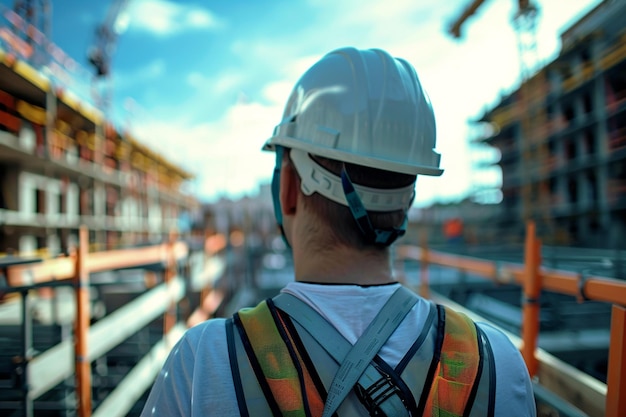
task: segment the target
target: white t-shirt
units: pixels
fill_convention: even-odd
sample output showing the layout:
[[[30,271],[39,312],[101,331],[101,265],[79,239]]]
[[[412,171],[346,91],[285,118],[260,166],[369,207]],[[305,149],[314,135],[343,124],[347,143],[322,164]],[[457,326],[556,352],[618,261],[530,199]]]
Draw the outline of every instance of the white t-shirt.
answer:
[[[232,380],[225,330],[225,319],[212,319],[189,329],[173,349],[156,380],[142,413],[142,417],[157,416],[189,416],[196,417],[240,415]],[[292,282],[281,290],[296,296],[310,305],[338,329],[347,340],[354,344],[400,284],[373,286],[341,285],[329,285]],[[531,381],[520,353],[505,335],[487,323],[478,323],[489,339],[493,350],[496,367],[496,393],[495,416],[536,416],[536,410]],[[420,298],[416,304],[378,353],[390,366],[395,367],[406,353],[423,327],[429,311],[428,301]]]

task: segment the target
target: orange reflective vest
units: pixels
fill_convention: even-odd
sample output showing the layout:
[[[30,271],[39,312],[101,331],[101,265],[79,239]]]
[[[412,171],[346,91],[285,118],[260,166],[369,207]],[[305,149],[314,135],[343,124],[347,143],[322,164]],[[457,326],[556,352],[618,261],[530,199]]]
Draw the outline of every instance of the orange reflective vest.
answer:
[[[445,417],[478,416],[493,416],[495,399],[495,366],[489,341],[480,329],[467,316],[433,303],[424,327],[403,359],[394,369],[377,355],[371,363],[380,375],[380,380],[368,387],[357,384],[334,416],[357,415],[385,416],[381,403],[396,395],[406,410],[405,416],[434,416]],[[295,320],[274,305],[271,298],[253,308],[241,310],[227,321],[226,328],[230,362],[241,416],[274,416],[321,417],[330,383],[339,366],[316,340],[309,335]]]

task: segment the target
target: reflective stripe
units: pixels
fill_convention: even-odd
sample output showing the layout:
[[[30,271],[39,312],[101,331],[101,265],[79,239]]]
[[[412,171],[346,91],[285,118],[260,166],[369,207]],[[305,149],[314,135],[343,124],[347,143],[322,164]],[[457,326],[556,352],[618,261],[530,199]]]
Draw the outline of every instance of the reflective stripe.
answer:
[[[304,417],[302,393],[296,368],[292,360],[288,350],[279,333],[277,328],[273,323],[273,317],[263,302],[258,308],[243,311],[239,314],[245,333],[271,392],[281,412],[294,412],[293,416]]]
[[[460,417],[464,416],[466,407],[470,399],[473,386],[479,373],[480,358],[475,325],[468,317],[447,308],[445,319],[445,330],[441,356],[427,403],[426,410],[431,411],[433,416]]]

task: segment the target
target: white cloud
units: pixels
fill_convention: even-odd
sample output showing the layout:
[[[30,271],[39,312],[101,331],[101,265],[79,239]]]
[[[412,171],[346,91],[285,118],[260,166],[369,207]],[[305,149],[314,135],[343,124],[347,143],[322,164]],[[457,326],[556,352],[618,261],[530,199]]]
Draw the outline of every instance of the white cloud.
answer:
[[[264,105],[257,103],[240,102],[229,109],[225,116],[219,122],[190,125],[186,121],[169,120],[146,120],[136,126],[133,132],[137,138],[174,162],[182,165],[196,174],[200,183],[197,190],[200,196],[214,200],[227,190],[230,195],[250,194],[255,192],[260,181],[269,181],[273,166],[273,155],[260,151],[264,142],[270,135],[280,116],[281,108],[276,105]]]
[[[288,97],[291,92],[294,84],[289,81],[284,80],[282,81],[274,82],[267,85],[263,88],[263,95],[265,99],[274,104],[281,106],[285,104]]]
[[[209,10],[194,6],[186,5],[166,0],[138,0],[130,6],[130,27],[147,31],[159,35],[169,35],[187,30],[198,29],[215,29],[223,26],[224,22],[216,16]]]
[[[274,158],[259,150],[265,138],[269,136],[282,113],[285,101],[298,77],[325,52],[340,46],[380,47],[414,64],[433,102],[437,117],[438,147],[446,173],[440,178],[419,178],[417,193],[417,205],[437,198],[450,199],[464,195],[472,187],[467,120],[478,116],[484,106],[494,102],[502,90],[511,88],[518,78],[519,68],[515,36],[509,20],[514,4],[505,2],[490,2],[466,27],[464,40],[455,42],[444,34],[446,22],[460,11],[463,2],[431,2],[399,1],[378,8],[358,0],[310,0],[321,17],[307,16],[311,24],[288,34],[273,32],[267,36],[250,38],[244,33],[233,34],[230,53],[237,57],[238,68],[220,68],[218,73],[197,71],[187,74],[186,83],[196,89],[191,99],[181,101],[171,116],[142,123],[136,135],[175,161],[196,172],[201,182],[197,193],[213,198],[226,191],[232,195],[254,191],[258,180],[269,180]],[[162,0],[142,0],[156,12],[154,18],[148,11],[142,12],[146,28],[158,33],[171,33],[186,27],[214,27],[214,21],[192,13],[194,9]],[[219,120],[211,123],[189,124],[183,115],[197,112],[207,100],[223,103],[227,109]],[[542,24],[554,30],[556,13],[551,11]],[[258,80],[255,90],[244,91],[244,84]],[[574,0],[578,9],[590,0]],[[541,35],[555,37],[552,31],[542,29]],[[224,101],[229,92],[233,93],[229,102]],[[234,100],[237,95],[246,99]],[[224,61],[232,57],[226,54]]]

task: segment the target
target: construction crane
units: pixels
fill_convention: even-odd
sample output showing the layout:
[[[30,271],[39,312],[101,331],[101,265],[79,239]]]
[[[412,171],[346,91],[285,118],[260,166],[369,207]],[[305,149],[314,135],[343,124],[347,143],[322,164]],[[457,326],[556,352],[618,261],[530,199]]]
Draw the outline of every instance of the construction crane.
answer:
[[[512,22],[517,34],[518,46],[520,57],[521,73],[522,81],[525,81],[530,75],[536,63],[536,23],[539,10],[536,4],[528,0],[517,0],[517,9],[513,15]],[[462,28],[466,23],[477,11],[485,2],[485,0],[473,0],[468,6],[464,8],[461,14],[448,25],[447,30],[448,34],[455,39],[462,39]]]
[[[448,32],[453,38],[458,39],[462,37],[461,29],[468,19],[475,14],[478,9],[485,3],[485,0],[474,0],[465,8],[459,17],[452,21],[448,27]],[[534,20],[538,11],[538,7],[529,0],[517,0],[518,8],[514,16],[514,20],[521,18]]]
[[[130,1],[131,0],[115,0],[109,8],[105,20],[96,28],[96,38],[94,43],[88,52],[88,61],[94,68],[96,77],[100,78],[109,76],[111,70],[110,66],[112,57],[119,34],[125,29],[126,23],[124,16],[124,12]]]
[[[545,141],[538,141],[537,128],[542,124],[546,123],[546,112],[541,105],[537,106],[533,104],[531,96],[538,91],[536,86],[541,84],[540,80],[531,80],[537,64],[536,25],[539,10],[536,4],[528,0],[517,0],[517,8],[512,17],[512,25],[516,32],[520,69],[521,84],[516,105],[520,129],[520,140],[518,148],[522,156],[518,170],[522,179],[521,191],[522,197],[522,220],[538,217],[535,209],[538,205],[543,211],[540,216],[543,221],[543,226],[550,230],[553,226],[548,207],[549,199],[545,177],[535,183],[532,176],[540,170],[537,166],[538,161],[544,161],[550,156]],[[462,38],[462,29],[469,18],[473,16],[486,0],[473,0],[461,13],[457,18],[451,21],[447,28],[448,34],[456,39]]]

